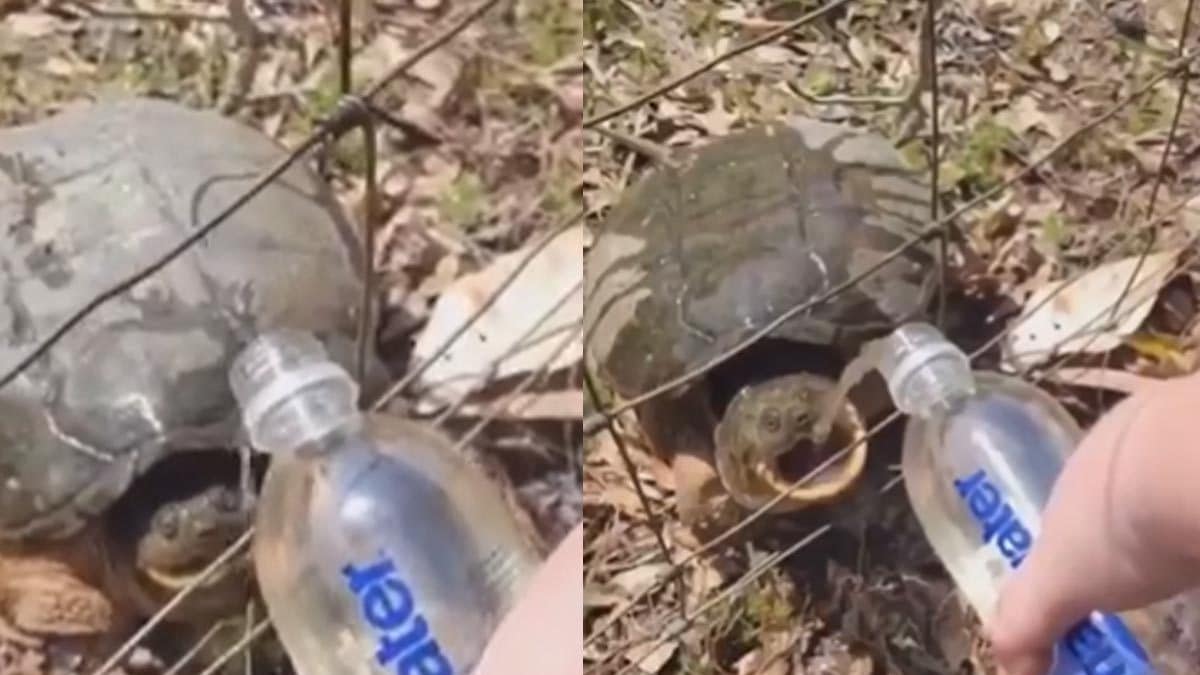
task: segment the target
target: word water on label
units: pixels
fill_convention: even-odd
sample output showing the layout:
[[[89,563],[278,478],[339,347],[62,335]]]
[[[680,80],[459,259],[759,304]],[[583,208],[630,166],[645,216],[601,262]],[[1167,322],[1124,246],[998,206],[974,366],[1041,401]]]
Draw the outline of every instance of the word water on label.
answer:
[[[1118,617],[1094,612],[1091,617],[1072,628],[1063,639],[1062,645],[1078,664],[1077,671],[1091,675],[1129,675],[1149,673],[1147,655]],[[1011,567],[1015,569],[1024,561],[1033,543],[1031,532],[1021,521],[1001,490],[991,481],[985,470],[981,469],[971,474],[954,480],[955,489],[980,527],[984,545],[994,545]]]
[[[393,560],[381,551],[379,560],[362,567],[347,564],[341,571],[348,589],[358,598],[360,614],[377,633],[376,659],[382,667],[392,669],[398,675],[456,675],[456,671],[442,652],[425,619],[418,611],[412,590],[398,574]]]

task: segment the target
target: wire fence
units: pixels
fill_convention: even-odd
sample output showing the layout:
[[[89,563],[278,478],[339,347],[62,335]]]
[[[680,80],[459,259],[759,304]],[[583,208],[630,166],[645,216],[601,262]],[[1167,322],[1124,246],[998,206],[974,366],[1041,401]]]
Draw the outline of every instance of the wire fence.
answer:
[[[97,294],[0,377],[0,390],[53,349],[56,343],[99,307],[157,273],[223,224],[229,217],[297,161],[359,128],[366,139],[366,218],[361,222],[366,261],[376,261],[374,235],[378,225],[374,126],[398,123],[372,100],[391,83],[503,2],[486,0],[465,10],[385,75],[354,93],[349,71],[350,2],[344,0],[339,4],[341,103],[336,112],[267,172],[263,173],[249,190],[156,261]],[[929,227],[855,277],[820,296],[794,306],[726,352],[679,377],[619,406],[599,410],[582,420],[584,434],[609,433],[624,457],[629,457],[622,438],[615,430],[616,418],[633,407],[697,379],[764,338],[787,321],[839,296],[921,242],[941,235],[961,218],[1036,173],[1046,162],[1065,153],[1079,139],[1093,131],[1168,78],[1180,78],[1180,94],[1150,200],[1150,228],[1155,231],[1200,193],[1187,196],[1154,214],[1159,185],[1176,138],[1191,68],[1199,54],[1185,49],[1194,2],[1188,1],[1176,57],[1159,73],[1106,110],[1063,136],[1054,146],[1009,179],[942,216],[933,210]],[[612,636],[624,616],[644,605],[668,583],[682,583],[688,564],[728,543],[786,497],[781,494],[682,559],[672,560],[632,462],[626,467],[659,540],[660,554],[672,567],[622,609],[609,615],[585,636],[585,646]],[[583,128],[594,129],[648,103],[730,59],[789,35],[853,1],[836,0],[744,43],[632,100],[582,121]],[[677,639],[708,612],[745,590],[750,583],[833,530],[833,524],[825,523],[787,547],[763,559],[732,582],[657,631],[656,645]],[[215,560],[92,673],[102,675],[112,671],[189,596],[233,560],[246,553],[254,534],[248,531]],[[408,373],[368,406],[379,410],[410,387],[431,364],[475,323],[541,248],[534,249],[477,311],[429,358]],[[1085,327],[1061,339],[1060,345],[1080,336],[1096,337],[1161,289],[1158,285],[1134,286],[1136,271],[1119,299],[1094,316]],[[456,441],[460,448],[472,442],[517,396],[545,379],[558,351],[532,372]],[[269,622],[264,619],[248,624],[242,638],[202,672],[215,673],[268,632]],[[371,301],[377,285],[374,272],[368,268],[360,317],[357,357],[361,365],[372,330]],[[615,645],[588,667],[593,673],[626,672],[638,667],[638,659],[627,658],[628,643]],[[834,454],[791,485],[801,486],[850,452],[849,446]],[[970,356],[975,360],[1020,327],[1019,320],[1006,327]],[[573,326],[558,337],[560,351],[579,338],[583,326]],[[937,105],[931,105],[932,148],[941,146]],[[556,226],[543,245],[582,219],[582,211]],[[1038,373],[1022,373],[1037,383],[1056,376],[1060,362]],[[893,414],[870,428],[866,443],[900,416]],[[929,40],[936,39],[935,2],[928,2]],[[459,399],[434,422],[441,427],[464,402]],[[192,653],[171,666],[171,672],[184,672]],[[545,314],[549,317],[579,289],[574,288]],[[1156,239],[1151,236],[1140,253],[1144,260]],[[1070,281],[1042,302],[1048,303],[1071,286]],[[213,18],[188,16],[173,19],[209,21]],[[938,202],[936,172],[931,206]],[[882,489],[891,490],[900,483],[897,477]],[[936,62],[930,84],[936,89]],[[1196,236],[1186,246],[1195,248]],[[624,656],[627,663],[615,665]]]
[[[360,227],[364,266],[364,280],[356,344],[356,370],[360,381],[376,330],[373,314],[378,295],[376,234],[380,226],[376,136],[377,126],[409,126],[375,102],[388,87],[493,10],[506,4],[503,0],[483,0],[451,15],[437,32],[388,69],[384,75],[356,90],[351,79],[352,0],[342,0],[337,4],[338,68],[340,99],[335,111],[224,209],[154,261],[97,293],[0,376],[0,391],[54,349],[57,343],[99,308],[159,272],[225,224],[229,218],[296,163],[333,144],[346,134],[360,129],[364,139],[364,215]],[[379,412],[410,387],[487,312],[541,251],[560,235],[583,220],[581,211],[557,224],[529,250],[483,303],[427,358],[409,370],[366,407]],[[90,671],[94,675],[110,675],[191,596],[237,560],[247,555],[255,532],[252,526],[149,618],[100,665]],[[561,354],[580,339],[580,321],[537,338],[554,346],[546,359],[479,414],[475,423],[455,438],[454,451],[463,452],[500,414],[519,415],[523,407],[515,404],[530,388],[545,384]],[[94,18],[237,23],[236,14],[245,12],[244,6],[231,7],[228,16],[173,12],[166,13],[99,9],[83,1],[66,3]],[[252,606],[241,638],[203,668],[202,675],[219,672],[270,631],[270,619],[253,620]],[[554,314],[580,294],[582,281],[561,295],[495,363],[499,363],[528,342]],[[226,625],[218,623],[166,670],[170,673],[194,672],[193,661]],[[430,425],[443,429],[469,398],[465,393],[442,410]],[[244,671],[251,672],[251,662],[247,659]]]
[[[690,564],[729,545],[734,536],[744,531],[786,498],[791,490],[804,485],[841,460],[859,444],[867,443],[902,416],[895,411],[869,429],[865,438],[832,454],[773,498],[680,559],[673,560],[663,540],[662,517],[654,515],[622,435],[616,429],[618,416],[633,410],[636,406],[696,380],[777,330],[784,323],[838,297],[911,248],[932,237],[945,235],[966,214],[983,206],[1036,173],[1046,163],[1065,154],[1077,141],[1146,95],[1167,78],[1180,78],[1180,91],[1153,184],[1145,228],[1156,236],[1165,223],[1200,196],[1199,189],[1156,213],[1155,204],[1178,133],[1192,67],[1200,53],[1186,49],[1194,2],[1187,1],[1174,59],[1159,72],[1099,114],[1065,134],[1050,149],[1009,178],[939,218],[938,157],[941,141],[937,100],[936,14],[941,3],[931,0],[926,3],[919,52],[926,68],[918,79],[932,88],[931,95],[929,134],[932,148],[931,224],[849,280],[815,297],[786,308],[775,319],[717,356],[644,393],[606,408],[593,398],[597,411],[584,419],[585,434],[610,433],[646,513],[646,524],[654,530],[660,556],[670,567],[617,608],[585,629],[585,649],[605,643],[605,651],[586,664],[588,673],[625,673],[634,671],[659,648],[680,638],[709,612],[745,592],[752,582],[835,529],[832,521],[820,525],[782,550],[772,552],[719,590],[707,594],[698,606],[671,615],[660,613],[636,634],[620,639],[622,621],[636,611],[647,609],[670,582],[682,583]],[[701,66],[671,79],[648,93],[584,120],[584,128],[596,128],[658,98],[731,58],[778,39],[847,4],[834,0],[755,39],[733,48]],[[1136,270],[1117,298],[1074,331],[1061,337],[1046,356],[1053,356],[1061,346],[1084,336],[1086,343],[1070,351],[1080,353],[1145,302],[1157,296],[1173,275],[1163,275],[1161,283],[1145,277],[1135,285]],[[1010,336],[1030,316],[1072,287],[1078,276],[1067,281],[969,355],[973,362]],[[1034,374],[1029,364],[1019,374],[1036,384],[1055,379],[1064,362],[1059,361]],[[1138,271],[1159,239],[1151,235],[1138,253]],[[1197,249],[1200,232],[1187,238],[1183,248],[1192,251]],[[897,475],[880,490],[880,495],[893,489],[903,480]],[[1185,254],[1172,269],[1177,272],[1190,262]],[[661,562],[648,555],[639,564]],[[1123,237],[1125,233],[1115,232],[1109,238]],[[946,260],[943,249],[943,280]]]

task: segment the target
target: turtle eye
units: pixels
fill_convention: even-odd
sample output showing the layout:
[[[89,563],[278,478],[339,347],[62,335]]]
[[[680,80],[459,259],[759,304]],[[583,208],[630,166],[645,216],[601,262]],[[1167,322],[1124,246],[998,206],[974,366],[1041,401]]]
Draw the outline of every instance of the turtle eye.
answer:
[[[177,510],[173,508],[165,508],[159,512],[155,519],[155,529],[164,537],[168,539],[173,539],[179,534],[179,516]]]
[[[770,434],[778,434],[782,427],[782,420],[778,409],[770,408],[763,413],[761,420],[763,430]]]

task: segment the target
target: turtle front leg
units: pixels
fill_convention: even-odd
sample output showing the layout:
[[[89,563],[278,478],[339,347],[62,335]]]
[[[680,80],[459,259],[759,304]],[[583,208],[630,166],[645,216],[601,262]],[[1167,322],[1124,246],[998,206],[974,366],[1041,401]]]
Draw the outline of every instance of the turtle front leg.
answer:
[[[637,407],[638,421],[647,440],[657,453],[670,461],[675,484],[677,510],[684,525],[693,527],[708,519],[717,507],[716,503],[726,493],[714,466],[714,449],[712,435],[716,422],[707,398],[707,391],[701,386],[692,386],[681,397],[653,399]]]
[[[5,616],[6,611],[0,611],[0,642],[8,642],[18,646],[31,649],[36,648],[41,646],[43,640],[31,635],[27,635],[15,626],[14,623]]]
[[[4,575],[0,582],[0,637],[25,647],[37,647],[43,642],[41,636],[77,637],[103,635],[113,627],[114,613],[112,605],[103,593],[82,581],[64,565],[54,560],[33,558],[25,560],[3,560]]]

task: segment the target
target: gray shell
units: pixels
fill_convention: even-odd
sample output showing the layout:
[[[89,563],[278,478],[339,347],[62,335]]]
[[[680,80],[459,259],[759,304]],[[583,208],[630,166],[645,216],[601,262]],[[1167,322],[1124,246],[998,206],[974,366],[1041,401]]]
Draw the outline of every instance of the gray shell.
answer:
[[[239,432],[235,403],[226,383],[228,363],[254,332],[284,325],[315,332],[338,346],[353,340],[361,283],[357,238],[323,185],[300,161],[205,240],[130,292],[100,307],[12,384],[0,391],[0,539],[70,536],[113,503],[137,476],[170,450],[230,448]],[[77,107],[32,125],[0,130],[0,370],[6,370],[94,295],[155,259],[233,201],[285,152],[261,133],[211,112],[194,111],[166,101],[131,100]]]
[[[930,188],[905,166],[892,144],[879,135],[799,117],[731,134],[683,154],[677,165],[653,171],[626,193],[602,224],[585,262],[585,319],[588,363],[624,397],[637,396],[711,359],[793,307],[827,292],[873,264],[928,224]],[[771,335],[807,343],[854,348],[854,344],[888,330],[893,324],[920,313],[931,300],[937,257],[929,245],[916,246],[849,291],[783,324]]]

